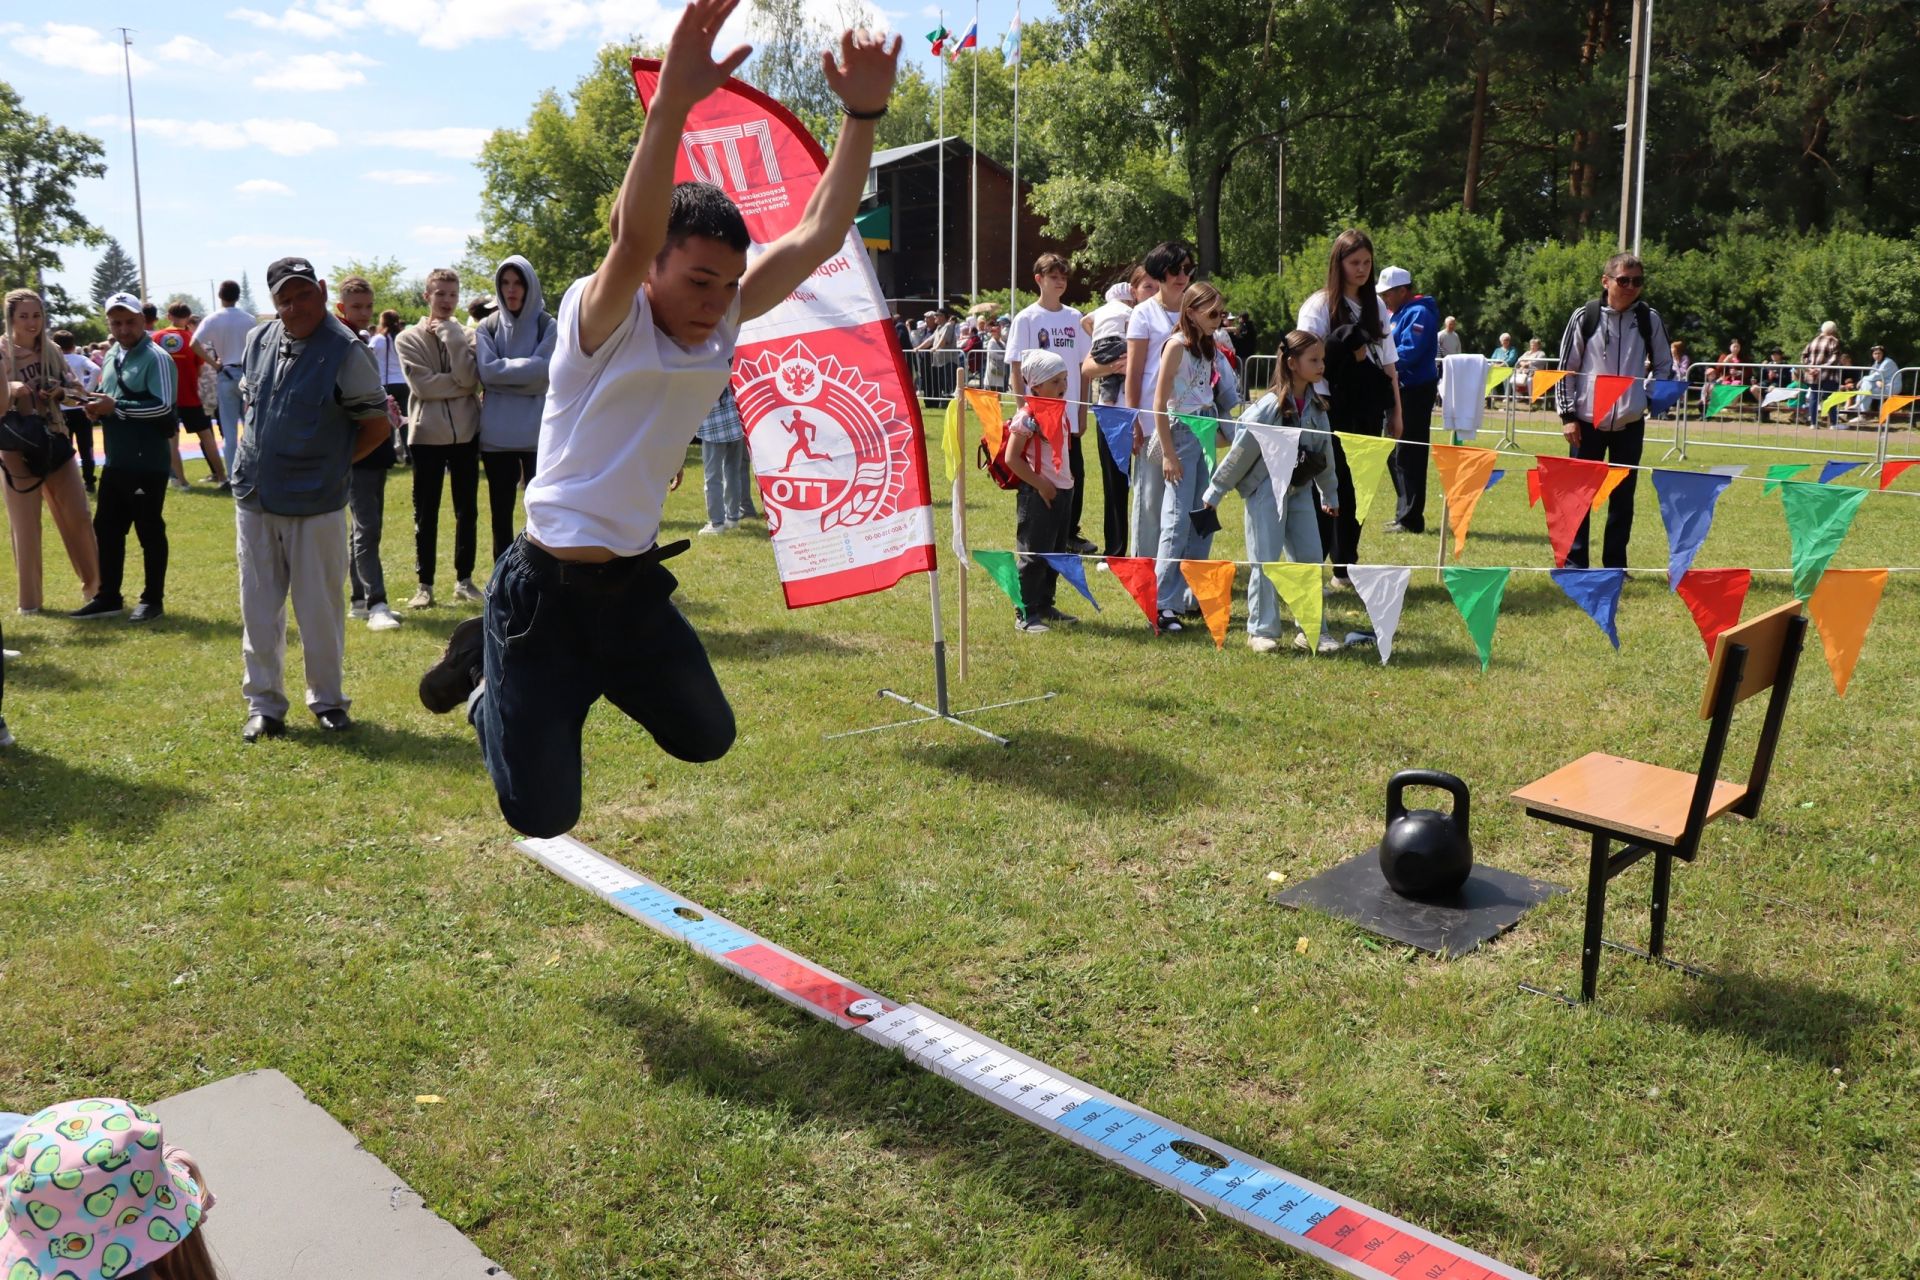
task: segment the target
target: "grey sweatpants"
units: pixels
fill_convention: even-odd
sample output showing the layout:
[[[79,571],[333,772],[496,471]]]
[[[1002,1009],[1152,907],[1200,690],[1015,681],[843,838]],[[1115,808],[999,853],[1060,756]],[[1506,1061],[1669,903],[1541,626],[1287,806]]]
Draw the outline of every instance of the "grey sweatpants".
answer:
[[[349,501],[352,522],[350,571],[353,603],[370,607],[387,601],[380,555],[384,518],[384,502],[387,478],[386,468],[352,468]]]
[[[346,510],[311,516],[281,516],[236,505],[237,543],[245,671],[243,690],[250,713],[284,719],[289,706],[283,682],[287,600],[290,593],[301,634],[306,682],[305,704],[315,712],[350,706],[342,690],[346,612],[344,593],[348,571],[348,527]]]

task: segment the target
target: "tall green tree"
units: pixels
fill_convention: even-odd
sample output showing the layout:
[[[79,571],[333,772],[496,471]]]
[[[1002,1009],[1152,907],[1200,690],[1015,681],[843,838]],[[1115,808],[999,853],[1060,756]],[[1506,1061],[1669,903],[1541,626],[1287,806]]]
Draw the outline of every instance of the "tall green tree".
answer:
[[[259,310],[255,302],[251,289],[250,280],[247,272],[243,270],[239,281],[240,293],[237,305],[240,309],[250,313],[258,314]]]
[[[18,92],[0,81],[0,280],[12,285],[41,286],[48,272],[60,270],[64,245],[98,245],[105,237],[79,212],[74,187],[81,179],[104,175],[103,145],[92,136],[54,125],[47,117],[28,112]]]
[[[424,282],[420,277],[410,275],[397,258],[388,257],[368,260],[352,259],[332,267],[327,278],[331,289],[337,294],[340,282],[351,276],[365,278],[373,290],[376,319],[380,311],[391,309],[398,311],[406,322],[411,323],[425,314],[426,308],[423,296]],[[246,305],[246,291],[243,281],[242,307]]]
[[[96,307],[103,307],[107,298],[118,292],[138,293],[140,283],[137,264],[115,238],[107,237],[105,250],[93,272],[89,296]]]

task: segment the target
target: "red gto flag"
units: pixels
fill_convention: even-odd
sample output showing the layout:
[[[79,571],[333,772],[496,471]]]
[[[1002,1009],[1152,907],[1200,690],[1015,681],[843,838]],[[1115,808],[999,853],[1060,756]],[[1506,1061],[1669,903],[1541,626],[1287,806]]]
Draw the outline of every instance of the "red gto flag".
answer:
[[[923,424],[881,291],[858,232],[849,225],[845,245],[779,306],[742,326],[732,381],[769,522],[779,577],[790,609],[888,589],[906,574],[935,568]],[[735,78],[691,111],[676,162],[676,181],[700,180],[721,187],[743,212],[752,240],[749,261],[797,225],[826,165],[826,155],[805,129],[780,103]],[[659,85],[660,61],[635,57],[631,69],[644,107]]]

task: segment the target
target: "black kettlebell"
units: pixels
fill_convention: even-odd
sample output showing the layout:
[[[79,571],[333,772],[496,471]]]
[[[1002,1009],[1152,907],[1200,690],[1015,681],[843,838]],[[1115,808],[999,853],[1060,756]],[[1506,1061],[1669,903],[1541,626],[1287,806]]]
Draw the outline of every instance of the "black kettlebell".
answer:
[[[1472,870],[1472,848],[1468,833],[1469,795],[1466,783],[1451,774],[1430,770],[1405,770],[1393,775],[1387,790],[1386,829],[1379,846],[1380,867],[1388,885],[1400,895],[1421,899],[1443,898],[1458,890]],[[1454,798],[1451,814],[1429,809],[1407,810],[1402,802],[1402,790],[1412,784],[1444,789]]]

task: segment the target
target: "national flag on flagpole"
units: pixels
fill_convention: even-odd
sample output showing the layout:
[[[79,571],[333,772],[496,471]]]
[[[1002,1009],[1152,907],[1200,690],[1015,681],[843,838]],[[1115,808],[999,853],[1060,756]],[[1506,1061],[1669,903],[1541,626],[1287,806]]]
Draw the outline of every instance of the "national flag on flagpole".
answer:
[[[938,56],[942,54],[944,45],[950,34],[943,24],[934,30],[927,33],[927,38],[930,42],[932,55]]]
[[[970,24],[966,31],[952,47],[955,60],[961,51],[971,49],[977,49],[977,21]]]
[[[1020,62],[1021,22],[1017,5],[1011,25],[1002,40],[1002,51],[1007,65],[1016,65]]]

